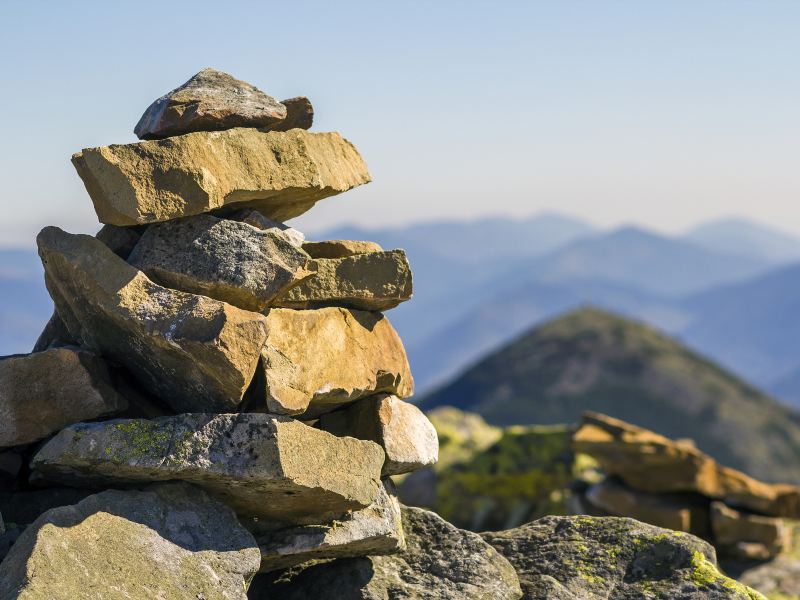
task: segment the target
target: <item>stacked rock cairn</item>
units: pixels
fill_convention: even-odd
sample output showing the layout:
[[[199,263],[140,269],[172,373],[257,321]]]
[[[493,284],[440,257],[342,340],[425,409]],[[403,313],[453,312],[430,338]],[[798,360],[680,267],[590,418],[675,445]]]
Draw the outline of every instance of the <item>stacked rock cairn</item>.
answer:
[[[508,599],[640,598],[657,588],[662,597],[751,599],[759,596],[716,571],[713,549],[703,541],[628,520],[618,522],[554,516],[500,534],[463,532],[433,513],[399,505],[390,477],[423,468],[438,460],[438,435],[426,417],[410,402],[413,383],[403,345],[383,312],[412,297],[411,272],[404,253],[359,240],[309,241],[283,222],[310,210],[316,202],[371,181],[366,166],[353,145],[335,133],[308,133],[314,112],[306,97],[278,102],[255,87],[209,68],[150,105],[134,131],[145,142],[86,149],[72,158],[104,226],[95,237],[45,227],[36,240],[55,311],[31,354],[0,358],[0,514],[0,600],[119,600]],[[672,558],[670,570],[661,561],[665,547]]]
[[[0,447],[6,448],[0,460],[17,521],[20,508],[46,496],[55,505],[107,488],[144,490],[93,495],[92,505],[132,519],[127,512],[171,512],[180,527],[181,509],[192,504],[244,548],[239,567],[239,591],[255,572],[281,569],[311,559],[391,553],[405,544],[398,505],[389,476],[413,471],[437,461],[437,432],[418,408],[403,400],[414,392],[404,346],[383,312],[412,297],[412,275],[404,252],[361,241],[305,241],[302,233],[282,223],[309,210],[318,201],[371,181],[366,165],[353,145],[336,133],[309,133],[314,111],[306,97],[279,102],[251,85],[209,68],[149,106],[134,130],[141,143],[85,149],[72,157],[104,228],[93,238],[47,227],[36,238],[55,312],[32,354],[0,361]],[[46,523],[38,523],[13,546],[29,565],[5,562],[1,587],[33,585],[25,580],[37,553],[24,545],[45,545]],[[147,560],[154,580],[171,578],[155,553]],[[90,508],[81,504],[68,515],[48,517],[56,525]],[[256,556],[241,539],[254,534],[260,553]],[[56,485],[72,489],[47,492]]]

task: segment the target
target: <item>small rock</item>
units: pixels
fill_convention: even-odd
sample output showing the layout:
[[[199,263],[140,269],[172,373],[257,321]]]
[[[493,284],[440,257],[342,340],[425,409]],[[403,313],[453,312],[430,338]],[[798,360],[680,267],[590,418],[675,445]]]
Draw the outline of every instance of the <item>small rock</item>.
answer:
[[[365,253],[337,259],[314,259],[309,266],[312,274],[298,285],[291,288],[276,299],[273,306],[301,309],[320,308],[328,306],[338,306],[362,310],[387,311],[412,297],[412,275],[405,253],[401,250],[394,251]]]
[[[103,360],[90,352],[75,348],[63,347],[32,354],[11,356],[0,359],[0,447],[9,447],[38,441],[72,423],[115,414],[127,408],[128,402],[112,387],[108,370]]]
[[[187,82],[158,99],[149,106],[135,127],[134,132],[139,139],[157,139],[194,132],[223,130],[238,127],[265,127],[284,121],[287,116],[287,107],[250,84],[239,80],[226,73],[207,67],[191,78]]]
[[[747,560],[767,560],[779,554],[791,545],[790,529],[783,519],[745,513],[732,509],[720,501],[711,502],[711,525],[715,546],[726,555]]]
[[[0,567],[0,597],[5,600],[43,598],[97,599],[102,598],[187,598],[201,594],[208,600],[245,600],[248,584],[258,568],[260,555],[252,535],[241,526],[230,509],[207,496],[203,491],[184,484],[165,484],[142,491],[107,491],[88,497],[75,505],[51,509],[30,525],[14,544]]]
[[[326,240],[328,241],[306,242],[303,244],[303,248],[313,259],[334,259],[350,257],[355,255],[382,252],[381,246],[376,243],[368,241],[338,240]]]
[[[419,408],[394,396],[386,395],[377,395],[359,401],[343,409],[321,416],[318,424],[319,428],[339,436],[348,436],[375,442],[382,446],[386,454],[386,460],[383,467],[383,475],[395,475],[412,472],[434,464],[437,460],[439,447],[437,433],[433,425]]]
[[[549,516],[508,531],[480,534],[511,563],[519,576],[525,600],[640,600],[646,598],[680,598],[684,600],[766,600],[761,594],[725,576],[718,570],[714,549],[707,543],[689,534],[673,532],[625,518],[605,517],[565,517]]]
[[[349,513],[340,519],[325,524],[300,526],[266,533],[257,537],[262,556],[261,571],[266,572],[284,569],[312,560],[391,554],[404,546],[400,509],[391,480],[386,479],[380,488],[376,501],[369,507]]]
[[[406,549],[394,555],[343,559],[320,564],[312,564],[303,569],[261,575],[254,581],[250,596],[251,600],[333,598],[340,600],[412,599],[423,600],[508,600],[521,598],[518,578],[508,561],[481,539],[478,534],[457,529],[433,513],[421,509],[402,507],[402,518],[406,539]]]
[[[68,234],[55,227],[47,227],[39,235],[37,240],[45,271],[45,282],[69,334],[86,347],[125,366],[149,392],[161,398],[178,412],[236,410],[253,377],[266,336],[265,317],[203,296],[188,294],[159,286],[114,254],[104,245],[90,236]]]
[[[607,474],[618,477],[629,487],[640,491],[656,493],[695,492],[710,498],[723,500],[728,504],[739,506],[767,515],[800,518],[800,488],[791,485],[763,483],[739,471],[719,465],[709,456],[687,443],[677,442],[650,431],[599,413],[587,412],[573,438],[574,451],[592,456]]]
[[[227,215],[228,218],[245,223],[261,230],[283,235],[287,241],[298,248],[302,248],[305,238],[304,234],[298,230],[280,222],[274,221],[266,217],[257,211],[250,209],[244,209]]]
[[[377,497],[384,455],[378,444],[349,438],[339,438],[289,418],[260,413],[212,414],[192,413],[148,420],[136,419],[77,424],[63,430],[48,442],[33,458],[30,466],[45,480],[78,486],[109,485],[176,480],[186,481],[202,487],[231,506],[244,518],[268,519],[273,529],[287,523],[316,523],[371,505]]]
[[[151,225],[131,253],[128,262],[161,285],[189,293],[205,295],[243,309],[258,312],[265,310],[272,301],[311,274],[306,268],[310,258],[305,252],[288,242],[284,236],[270,231],[262,231],[245,223],[206,215],[197,216]]]
[[[593,506],[601,509],[614,516],[633,518],[646,523],[667,529],[688,532],[706,538],[710,535],[709,508],[708,500],[677,495],[661,495],[638,492],[610,480],[605,480],[589,487],[586,493],[586,498]]]
[[[261,132],[255,129],[237,128],[225,131],[193,133],[169,139],[85,149],[73,155],[72,162],[88,190],[100,222],[122,226],[137,225],[163,221],[214,211],[253,208],[271,219],[284,222],[309,210],[317,201],[369,182],[370,178],[366,165],[354,146],[336,133],[311,133],[298,129],[282,132]]]
[[[273,308],[266,312],[268,336],[262,353],[261,378],[254,383],[263,392],[268,412],[280,414],[301,414],[310,419],[366,396],[382,392],[408,398],[413,392],[413,382],[402,342],[388,320],[378,313],[332,308],[303,311]]]
[[[265,130],[276,131],[287,131],[294,128],[309,129],[313,125],[314,110],[310,100],[306,97],[301,96],[282,100],[281,103],[286,107],[287,115],[283,121],[266,127]]]

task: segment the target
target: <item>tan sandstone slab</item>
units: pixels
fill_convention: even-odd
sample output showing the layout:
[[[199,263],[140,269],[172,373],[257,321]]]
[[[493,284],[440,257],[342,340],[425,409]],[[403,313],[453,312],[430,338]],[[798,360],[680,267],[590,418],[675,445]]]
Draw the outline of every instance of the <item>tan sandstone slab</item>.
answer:
[[[376,501],[367,508],[350,512],[339,519],[322,524],[298,526],[264,533],[256,537],[262,555],[260,572],[268,572],[288,568],[312,560],[392,554],[404,547],[404,540],[399,503],[391,480],[386,479],[379,489]]]
[[[299,129],[282,132],[261,132],[256,129],[237,128],[219,132],[198,132],[166,139],[85,149],[73,156],[72,161],[86,187],[100,222],[123,226],[157,222],[214,211],[252,208],[277,221],[284,221],[307,211],[319,200],[345,191],[371,181],[366,165],[354,146],[337,133],[312,133]]]
[[[411,270],[403,250],[393,250],[358,254],[342,258],[328,259],[314,259],[309,263],[310,276],[278,297],[272,306],[303,309],[339,306],[363,310],[383,311],[388,310],[411,298],[413,287]]]
[[[279,414],[302,414],[307,418],[312,418],[364,397],[382,392],[408,398],[413,392],[413,382],[403,344],[388,319],[378,313],[331,307],[315,310],[269,309],[266,314],[268,334],[259,371],[260,378],[254,384],[263,396],[268,411]]]
[[[586,412],[573,439],[573,447],[576,452],[587,454],[596,459],[607,474],[617,476],[634,489],[647,492],[694,492],[768,515],[800,518],[800,488],[789,485],[764,483],[733,469],[722,466],[692,445],[674,441],[653,432],[598,413]]]
[[[153,419],[121,419],[103,422],[78,424],[67,427],[47,443],[34,457],[31,464],[37,475],[46,480],[79,487],[178,480],[196,484],[234,508],[248,526],[274,528],[290,523],[319,523],[368,506],[377,498],[384,455],[382,449],[375,443],[349,438],[339,438],[290,418],[261,413],[213,414],[193,413]]]
[[[58,313],[70,335],[83,346],[127,367],[147,390],[178,411],[232,411],[238,406],[253,376],[266,338],[265,317],[257,313],[245,311],[208,297],[175,291],[155,284],[142,272],[129,265],[100,242],[90,236],[69,234],[55,227],[47,227],[39,235],[37,240],[45,271],[45,281]]]
[[[766,560],[779,554],[791,545],[791,531],[784,519],[751,514],[735,510],[716,500],[710,507],[711,523],[714,543],[723,553],[741,558]]]
[[[26,355],[19,355],[0,358],[0,448],[30,443],[44,438],[70,424],[122,412],[129,406],[127,400],[114,389],[106,364],[103,360],[91,352],[70,347],[62,347]]]
[[[26,528],[0,566],[0,597],[4,600],[77,600],[162,599],[247,600],[246,590],[259,565],[259,552],[252,535],[242,527],[230,509],[198,489],[184,484],[163,484],[144,491],[109,490],[89,497],[76,504],[50,509]]]
[[[327,240],[323,241],[310,241],[304,242],[302,247],[312,258],[319,259],[333,259],[349,257],[356,255],[383,251],[382,247],[377,243],[369,241],[345,240]]]
[[[319,428],[339,436],[347,436],[374,441],[382,446],[386,454],[386,461],[383,468],[383,475],[396,475],[415,471],[434,464],[438,459],[438,437],[435,428],[422,411],[414,405],[390,395],[377,395],[357,401],[348,407],[320,416]]]

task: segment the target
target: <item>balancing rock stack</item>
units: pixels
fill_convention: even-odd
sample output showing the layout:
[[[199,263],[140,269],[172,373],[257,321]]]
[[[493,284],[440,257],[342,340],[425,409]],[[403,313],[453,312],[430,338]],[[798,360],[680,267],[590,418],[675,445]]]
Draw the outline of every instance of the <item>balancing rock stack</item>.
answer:
[[[414,389],[403,344],[383,312],[412,297],[411,272],[403,250],[384,250],[375,243],[343,240],[312,242],[282,221],[305,213],[319,201],[371,181],[366,165],[354,146],[337,133],[310,133],[313,111],[306,97],[278,102],[255,87],[209,68],[149,106],[135,130],[142,142],[85,149],[72,157],[104,227],[97,236],[76,235],[48,226],[36,238],[55,312],[32,353],[0,360],[0,477],[7,528],[0,550],[9,552],[0,569],[0,597],[107,597],[103,590],[118,589],[123,597],[242,598],[256,571],[283,569],[308,560],[386,554],[405,548],[400,508],[389,476],[420,469],[437,461],[438,439],[431,423],[408,399]],[[84,548],[85,538],[94,536],[100,541]]]

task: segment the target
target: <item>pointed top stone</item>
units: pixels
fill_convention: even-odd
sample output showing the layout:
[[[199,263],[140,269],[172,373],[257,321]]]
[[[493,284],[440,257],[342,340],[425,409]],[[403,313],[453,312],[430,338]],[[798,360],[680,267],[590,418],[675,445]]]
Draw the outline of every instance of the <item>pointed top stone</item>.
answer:
[[[239,127],[268,127],[283,121],[287,116],[286,106],[247,82],[239,80],[228,74],[212,68],[206,68],[195,75],[184,84],[158,99],[149,106],[135,127],[134,132],[140,139],[157,139],[199,131],[216,131]]]

